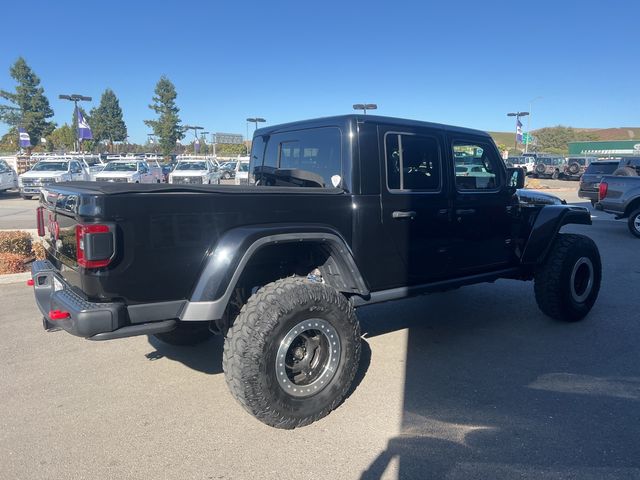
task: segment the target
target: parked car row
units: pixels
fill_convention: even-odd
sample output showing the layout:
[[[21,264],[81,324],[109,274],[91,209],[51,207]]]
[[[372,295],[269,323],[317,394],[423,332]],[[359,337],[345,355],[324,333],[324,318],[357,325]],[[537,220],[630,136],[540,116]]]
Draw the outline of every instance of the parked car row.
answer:
[[[22,198],[30,199],[40,194],[40,189],[55,183],[74,181],[89,181],[127,183],[213,184],[220,184],[222,179],[235,179],[236,184],[247,183],[249,157],[241,157],[234,161],[219,164],[215,159],[199,156],[177,156],[175,162],[164,165],[159,164],[158,155],[146,154],[145,155],[107,156],[105,164],[99,155],[86,156],[72,155],[50,155],[34,156],[35,162],[31,169],[19,176],[7,165],[0,169],[0,190],[18,187]]]

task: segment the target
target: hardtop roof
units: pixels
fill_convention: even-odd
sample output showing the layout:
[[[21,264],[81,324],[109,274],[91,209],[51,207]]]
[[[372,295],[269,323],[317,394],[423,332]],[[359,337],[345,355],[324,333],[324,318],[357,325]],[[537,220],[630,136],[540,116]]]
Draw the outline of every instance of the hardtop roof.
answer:
[[[402,118],[373,115],[351,114],[345,115],[331,116],[291,122],[260,128],[255,131],[253,135],[265,135],[298,128],[302,129],[325,126],[340,126],[348,124],[355,121],[359,123],[368,123],[383,124],[414,127],[426,127],[445,131],[469,134],[491,138],[487,132],[469,128]]]

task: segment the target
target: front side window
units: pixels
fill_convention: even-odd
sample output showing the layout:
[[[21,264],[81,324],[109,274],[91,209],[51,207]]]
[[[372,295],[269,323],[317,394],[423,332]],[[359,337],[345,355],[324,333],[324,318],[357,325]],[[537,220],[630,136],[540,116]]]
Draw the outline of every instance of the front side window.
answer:
[[[455,164],[456,186],[459,191],[480,190],[490,190],[498,187],[499,178],[497,174],[500,162],[495,151],[489,145],[470,142],[455,142],[453,145],[453,151]]]
[[[439,191],[441,186],[441,166],[440,153],[437,139],[432,137],[401,133],[388,133],[385,137],[385,144],[387,179],[387,186],[389,190],[434,191]]]

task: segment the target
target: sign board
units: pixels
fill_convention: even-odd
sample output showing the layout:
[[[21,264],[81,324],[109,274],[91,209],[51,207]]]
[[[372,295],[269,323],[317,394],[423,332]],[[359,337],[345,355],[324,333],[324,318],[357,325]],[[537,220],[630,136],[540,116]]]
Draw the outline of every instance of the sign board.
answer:
[[[523,133],[523,139],[522,143],[527,144],[535,144],[536,142],[536,138],[532,135],[529,133]]]
[[[227,133],[223,133],[217,132],[214,138],[214,142],[218,144],[244,144],[244,137],[240,134]]]

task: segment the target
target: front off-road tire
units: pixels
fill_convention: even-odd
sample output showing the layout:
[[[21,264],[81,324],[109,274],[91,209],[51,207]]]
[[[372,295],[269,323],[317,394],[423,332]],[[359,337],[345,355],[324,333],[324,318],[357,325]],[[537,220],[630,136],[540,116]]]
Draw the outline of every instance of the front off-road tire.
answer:
[[[557,234],[545,262],[536,269],[534,281],[535,298],[541,311],[554,319],[570,322],[578,321],[584,318],[592,308],[597,298],[600,286],[602,271],[600,255],[597,246],[589,237],[575,234]]]
[[[168,332],[156,334],[154,336],[165,343],[178,346],[193,346],[204,342],[211,338],[214,334],[209,329],[209,322],[184,322],[180,321],[175,329]]]
[[[224,345],[223,368],[228,386],[232,394],[247,411],[264,423],[277,428],[290,429],[307,425],[327,415],[341,403],[350,388],[359,365],[360,353],[360,330],[353,306],[343,295],[328,285],[297,277],[291,277],[273,282],[261,288],[247,302],[229,330]]]

